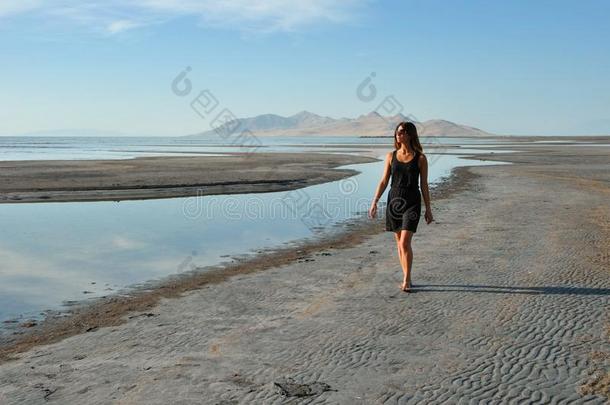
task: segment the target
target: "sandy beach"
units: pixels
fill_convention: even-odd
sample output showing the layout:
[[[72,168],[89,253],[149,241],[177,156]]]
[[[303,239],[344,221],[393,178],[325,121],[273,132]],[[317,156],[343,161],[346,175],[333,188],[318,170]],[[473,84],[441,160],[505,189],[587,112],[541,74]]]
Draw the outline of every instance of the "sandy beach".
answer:
[[[230,156],[137,157],[133,159],[111,160],[66,160],[0,161],[0,203],[79,201],[104,201],[213,195],[218,194],[249,193],[290,190],[352,176],[357,171],[346,169],[332,169],[338,166],[376,161],[371,157],[341,154],[315,153],[226,153]]]
[[[1,344],[0,351],[0,403],[116,404],[223,404],[320,403],[341,404],[532,403],[608,403],[610,378],[610,147],[590,145],[528,145],[509,155],[497,151],[474,158],[514,164],[457,168],[451,179],[432,192],[432,205],[436,221],[428,226],[422,221],[414,238],[413,294],[400,292],[401,273],[393,234],[384,231],[383,218],[355,220],[346,232],[327,239],[269,253],[233,265],[175,279],[131,297],[115,297],[81,309],[68,319],[55,319]],[[317,167],[321,175],[314,181],[332,181],[350,174],[327,168],[357,162],[344,155],[323,155],[314,162],[308,157],[289,157],[295,173],[279,180],[291,179],[309,163]],[[16,189],[11,188],[24,201],[34,201],[42,195]]]

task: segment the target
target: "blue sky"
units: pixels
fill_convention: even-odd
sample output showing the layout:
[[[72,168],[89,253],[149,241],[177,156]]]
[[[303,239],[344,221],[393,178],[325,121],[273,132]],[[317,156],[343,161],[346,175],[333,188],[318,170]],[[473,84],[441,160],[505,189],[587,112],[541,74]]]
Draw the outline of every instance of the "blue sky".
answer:
[[[3,81],[0,96],[0,135],[64,129],[88,129],[137,135],[182,135],[209,129],[209,122],[195,114],[188,103],[200,90],[209,89],[223,107],[240,117],[269,113],[291,115],[303,110],[333,117],[353,117],[372,111],[385,96],[393,95],[404,107],[403,112],[422,120],[442,118],[500,134],[545,135],[610,134],[610,1],[424,1],[320,0],[298,1],[240,0],[223,2],[203,0],[55,0],[3,0],[0,4],[0,73]],[[192,95],[180,97],[171,92],[171,81],[186,67],[191,66]],[[373,72],[377,97],[368,103],[356,97],[356,88]]]

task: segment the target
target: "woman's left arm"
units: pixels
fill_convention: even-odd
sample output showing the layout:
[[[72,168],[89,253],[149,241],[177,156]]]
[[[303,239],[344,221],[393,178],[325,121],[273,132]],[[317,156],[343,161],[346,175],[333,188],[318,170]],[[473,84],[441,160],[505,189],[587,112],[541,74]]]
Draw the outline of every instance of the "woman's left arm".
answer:
[[[432,213],[430,197],[428,183],[428,164],[426,156],[424,154],[420,154],[419,160],[420,174],[420,179],[421,187],[425,205],[425,219],[428,225],[434,220]]]

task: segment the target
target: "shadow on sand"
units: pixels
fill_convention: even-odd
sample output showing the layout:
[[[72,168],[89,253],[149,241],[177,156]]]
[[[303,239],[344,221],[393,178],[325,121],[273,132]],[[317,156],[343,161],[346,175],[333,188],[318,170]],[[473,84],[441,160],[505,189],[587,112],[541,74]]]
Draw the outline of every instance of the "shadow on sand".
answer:
[[[610,288],[592,288],[580,287],[558,286],[527,287],[517,286],[472,285],[461,284],[418,284],[413,286],[413,291],[424,292],[457,292],[480,293],[524,294],[564,295],[588,295],[605,296],[610,295]]]

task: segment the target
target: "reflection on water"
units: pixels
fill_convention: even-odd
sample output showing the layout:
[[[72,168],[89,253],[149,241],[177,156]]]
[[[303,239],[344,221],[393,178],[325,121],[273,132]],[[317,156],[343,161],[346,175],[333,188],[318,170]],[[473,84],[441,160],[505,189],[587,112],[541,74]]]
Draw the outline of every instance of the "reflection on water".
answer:
[[[110,294],[123,287],[187,271],[196,266],[201,267],[227,261],[229,255],[239,255],[318,235],[330,230],[339,222],[366,212],[382,172],[383,161],[345,166],[362,172],[358,175],[339,181],[312,186],[298,190],[282,192],[115,202],[42,203],[30,204],[1,204],[0,210],[0,321],[18,317],[27,318],[36,317],[42,309],[59,309],[63,302]],[[430,183],[438,181],[457,165],[499,164],[461,159],[455,155],[430,155]],[[386,191],[379,204],[385,204]]]

